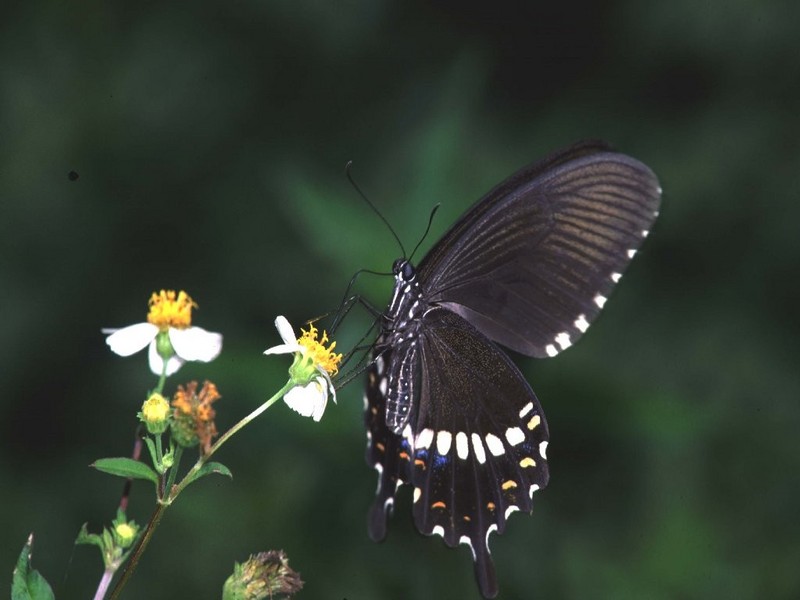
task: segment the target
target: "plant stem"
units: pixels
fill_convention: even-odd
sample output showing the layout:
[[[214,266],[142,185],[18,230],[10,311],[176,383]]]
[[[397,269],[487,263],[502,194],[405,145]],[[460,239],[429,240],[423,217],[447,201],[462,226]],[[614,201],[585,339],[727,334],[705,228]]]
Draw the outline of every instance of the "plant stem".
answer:
[[[201,456],[192,468],[186,475],[179,484],[172,489],[167,491],[167,498],[165,502],[170,503],[194,480],[194,476],[211,457],[217,451],[234,435],[245,426],[256,418],[278,400],[284,396],[295,384],[290,380],[274,395],[268,400],[232,427],[224,434],[212,445],[207,454]]]
[[[115,571],[110,569],[106,569],[98,585],[94,598],[94,600],[103,600],[107,591],[111,581],[114,575]]]
[[[165,384],[167,375],[166,373],[167,369],[167,360],[162,358],[162,364],[163,362],[162,370],[157,387],[153,391],[154,393],[163,394],[163,388]]]
[[[177,473],[179,469],[183,451],[183,447],[177,444],[174,448],[174,458],[173,467],[170,469],[168,478],[165,487],[166,493],[168,496],[176,478]]]
[[[150,519],[144,532],[124,569],[120,578],[112,591],[110,600],[116,600],[130,577],[131,577],[138,563],[140,558],[147,546],[167,507],[165,504],[158,503]]]

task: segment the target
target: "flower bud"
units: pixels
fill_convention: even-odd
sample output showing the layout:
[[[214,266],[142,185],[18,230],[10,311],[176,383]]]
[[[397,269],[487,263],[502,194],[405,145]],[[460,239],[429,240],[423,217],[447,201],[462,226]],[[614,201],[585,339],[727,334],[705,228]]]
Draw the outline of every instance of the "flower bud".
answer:
[[[135,540],[138,534],[138,526],[133,522],[120,522],[114,528],[114,535],[115,541],[118,547],[125,549],[131,546]]]
[[[169,425],[171,409],[168,401],[160,394],[154,393],[142,404],[142,410],[139,414],[140,420],[145,423],[149,433],[156,435],[163,433],[167,429]]]
[[[287,598],[302,589],[303,583],[298,573],[291,569],[288,565],[288,559],[283,551],[269,551],[250,556],[248,560],[241,564],[234,564],[234,572],[225,583],[223,589],[223,600],[263,600],[267,598]]]

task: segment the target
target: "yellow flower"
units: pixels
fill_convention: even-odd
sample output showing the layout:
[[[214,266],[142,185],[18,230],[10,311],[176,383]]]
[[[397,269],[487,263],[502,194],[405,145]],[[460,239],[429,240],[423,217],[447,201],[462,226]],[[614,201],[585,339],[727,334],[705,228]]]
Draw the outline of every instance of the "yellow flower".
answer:
[[[160,394],[154,393],[143,403],[140,418],[146,425],[148,430],[152,434],[159,434],[164,432],[169,425],[170,407],[168,401]]]
[[[323,332],[322,338],[318,340],[318,330],[311,324],[309,331],[302,330],[301,338],[297,338],[291,326],[283,316],[279,316],[274,323],[284,343],[266,350],[264,354],[295,354],[295,358],[289,372],[295,386],[286,393],[284,400],[288,406],[303,416],[310,416],[316,421],[320,420],[326,407],[329,393],[336,403],[335,389],[330,377],[336,374],[343,355],[333,352],[336,342],[329,343],[327,333]]]
[[[158,293],[153,293],[149,301],[149,310],[147,321],[119,329],[103,329],[103,333],[109,334],[106,341],[112,351],[121,356],[129,356],[149,346],[148,356],[150,368],[155,374],[160,375],[166,366],[166,375],[174,374],[187,361],[196,361],[209,362],[219,355],[222,345],[222,335],[191,325],[191,310],[198,306],[185,291],[162,290]]]

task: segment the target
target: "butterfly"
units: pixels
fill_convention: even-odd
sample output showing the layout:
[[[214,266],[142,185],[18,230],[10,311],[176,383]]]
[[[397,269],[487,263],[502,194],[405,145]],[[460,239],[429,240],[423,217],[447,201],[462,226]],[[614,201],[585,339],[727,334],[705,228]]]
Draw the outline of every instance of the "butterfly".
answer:
[[[658,215],[661,189],[654,173],[641,162],[611,150],[604,142],[587,141],[565,148],[509,177],[473,205],[441,238],[415,268],[407,258],[396,259],[392,269],[395,280],[392,299],[380,319],[380,329],[368,368],[365,398],[366,459],[378,472],[378,489],[367,520],[371,539],[384,540],[397,489],[405,483],[413,487],[413,519],[422,534],[441,536],[450,548],[464,543],[471,550],[478,587],[485,599],[497,596],[498,586],[488,544],[490,534],[504,532],[511,512],[531,512],[533,495],[548,484],[548,426],[538,398],[516,366],[498,344],[532,358],[553,357],[577,342],[597,316]]]

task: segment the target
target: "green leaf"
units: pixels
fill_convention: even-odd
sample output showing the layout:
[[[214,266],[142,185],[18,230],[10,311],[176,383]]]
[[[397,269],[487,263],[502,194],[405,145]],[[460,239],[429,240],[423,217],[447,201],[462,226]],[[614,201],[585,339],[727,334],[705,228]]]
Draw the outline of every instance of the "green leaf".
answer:
[[[118,476],[129,478],[149,480],[156,484],[158,483],[158,476],[155,471],[144,463],[130,458],[121,457],[119,458],[105,458],[96,460],[91,466],[103,472]]]
[[[203,465],[194,475],[188,483],[192,483],[202,477],[212,474],[218,474],[227,476],[232,479],[233,476],[230,470],[224,464],[217,462],[208,462]]]
[[[79,532],[78,536],[75,541],[75,544],[89,544],[99,546],[102,550],[103,546],[102,538],[97,534],[89,534],[86,523],[84,523]]]
[[[33,534],[31,534],[28,539],[19,557],[17,565],[13,573],[11,595],[11,600],[54,600],[55,597],[51,587],[42,575],[37,571],[32,568],[31,563],[33,539]]]

